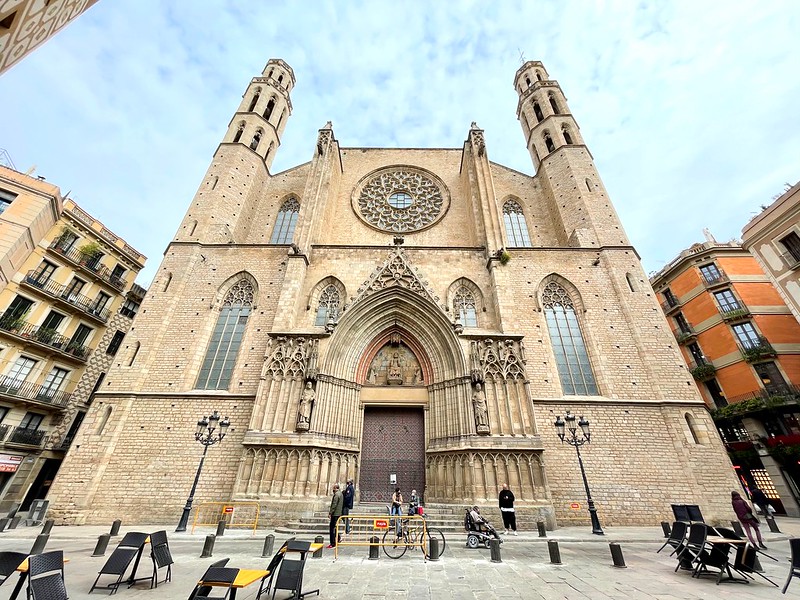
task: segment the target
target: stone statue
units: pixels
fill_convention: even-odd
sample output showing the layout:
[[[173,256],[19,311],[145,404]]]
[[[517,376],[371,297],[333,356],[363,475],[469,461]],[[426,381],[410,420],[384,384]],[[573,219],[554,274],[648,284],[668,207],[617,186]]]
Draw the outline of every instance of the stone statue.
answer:
[[[419,384],[423,383],[423,381],[421,372],[421,368],[418,366],[414,368],[413,383],[415,384]]]
[[[487,403],[485,394],[480,383],[476,383],[472,399],[476,426],[478,433],[489,433],[488,414]]]
[[[301,395],[298,414],[297,425],[297,430],[308,430],[310,422],[310,418],[312,407],[315,401],[316,395],[311,382],[308,381]]]
[[[388,371],[387,382],[391,384],[396,383],[403,384],[402,364],[400,354],[395,351],[390,358],[388,365]]]
[[[376,370],[374,365],[369,366],[367,381],[372,384],[376,384],[377,375]]]

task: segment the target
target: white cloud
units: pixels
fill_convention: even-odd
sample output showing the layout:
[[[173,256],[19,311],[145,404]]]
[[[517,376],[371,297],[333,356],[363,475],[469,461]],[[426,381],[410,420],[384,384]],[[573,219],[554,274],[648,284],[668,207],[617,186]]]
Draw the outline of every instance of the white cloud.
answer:
[[[521,50],[527,59],[540,59],[562,86],[625,227],[649,271],[656,269],[701,237],[701,229],[708,226],[721,240],[736,236],[755,210],[800,175],[800,118],[796,106],[800,91],[800,60],[794,34],[800,27],[800,4],[792,1],[754,4],[747,2],[677,2],[632,5],[629,1],[516,2],[364,2],[252,3],[213,1],[168,4],[154,0],[104,0],[0,79],[0,101],[5,117],[0,146],[8,149],[20,170],[36,164],[40,173],[72,194],[81,205],[151,258],[140,282],[147,284],[190,202],[250,78],[258,74],[269,57],[282,57],[295,69],[294,111],[272,170],[282,170],[311,159],[317,129],[330,119],[342,146],[460,147],[473,120],[485,129],[491,159],[527,173],[533,171],[515,115],[517,97],[511,85]]]

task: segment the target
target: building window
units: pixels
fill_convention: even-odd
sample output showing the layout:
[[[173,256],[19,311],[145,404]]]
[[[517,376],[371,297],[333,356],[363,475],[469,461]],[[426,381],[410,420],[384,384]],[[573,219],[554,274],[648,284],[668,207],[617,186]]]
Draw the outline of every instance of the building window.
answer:
[[[41,335],[44,330],[55,332],[62,322],[65,317],[66,316],[55,311],[51,310],[41,325],[39,331],[37,335],[41,340]]]
[[[549,102],[553,111],[556,115],[560,114],[559,108],[553,95],[549,95]]]
[[[263,114],[264,118],[264,119],[269,120],[271,117],[275,107],[275,99],[271,98],[269,101]]]
[[[723,392],[716,379],[712,378],[704,382],[707,390],[716,408],[720,408],[728,405],[728,403]]]
[[[233,139],[233,143],[235,143],[239,142],[243,134],[245,126],[244,123],[241,123],[238,128],[236,133]]]
[[[254,95],[249,106],[248,111],[248,112],[252,112],[255,108],[260,96],[259,92],[257,91]]]
[[[19,329],[25,324],[25,320],[33,305],[32,301],[22,296],[17,295],[6,310],[0,319],[0,326],[6,329]]]
[[[699,442],[697,434],[693,416],[689,413],[685,413],[685,420],[687,424],[689,430],[694,444],[699,444]]]
[[[79,324],[68,344],[68,349],[79,349],[85,346],[86,341],[93,329],[84,324]]]
[[[562,130],[562,131],[564,138],[566,144],[571,145],[573,144],[572,138],[568,130],[566,128]]]
[[[113,268],[110,278],[112,282],[122,282],[123,275],[125,274],[126,270],[125,268],[118,264]]]
[[[708,362],[701,349],[697,343],[691,343],[686,346],[690,353],[694,362],[698,366],[704,365]]]
[[[548,152],[553,152],[555,149],[555,147],[551,137],[549,133],[545,132],[545,133],[543,137]]]
[[[120,314],[127,317],[132,318],[137,314],[139,306],[140,306],[138,302],[127,298],[120,309]]]
[[[741,346],[746,349],[752,349],[757,348],[762,344],[758,334],[753,326],[750,322],[746,322],[733,325],[732,328]]]
[[[106,406],[96,428],[95,433],[96,435],[102,434],[107,424],[112,413],[112,406]]]
[[[64,252],[71,250],[75,243],[78,239],[78,235],[68,229],[64,229],[61,233],[56,240],[55,247],[56,248]]]
[[[786,248],[788,255],[792,260],[791,263],[792,266],[800,262],[800,236],[795,232],[791,232],[786,236],[778,241]]]
[[[786,382],[777,366],[773,361],[754,364],[753,366],[762,384],[767,391],[774,392],[786,389]]]
[[[676,307],[679,303],[678,299],[674,295],[669,288],[664,289],[662,293],[669,307]]]
[[[200,372],[196,387],[200,389],[224,389],[228,388],[253,302],[254,296],[254,287],[248,279],[240,279],[230,290],[226,296],[209,344]]]
[[[299,213],[300,207],[299,203],[296,199],[291,198],[282,205],[277,217],[270,241],[271,244],[287,244],[291,243]]]
[[[37,287],[43,287],[53,274],[56,269],[56,265],[45,260],[40,264],[37,268],[26,280]]]
[[[41,424],[43,420],[44,416],[40,414],[29,412],[27,412],[23,418],[19,426],[19,429],[32,430],[38,429]]]
[[[18,195],[6,190],[0,189],[0,214],[2,214],[14,200]]]
[[[324,326],[331,318],[335,321],[338,316],[340,301],[340,297],[339,292],[335,285],[331,284],[324,289],[320,296],[315,321],[315,326]]]
[[[626,280],[629,288],[631,292],[635,292],[636,290],[635,282],[634,278],[631,273],[626,273]]]
[[[111,340],[106,350],[106,354],[113,356],[117,353],[125,337],[125,333],[123,331],[117,330]]]
[[[722,274],[716,265],[717,264],[712,263],[699,267],[701,273],[703,277],[707,283],[714,283],[722,278]]]
[[[99,292],[91,308],[91,311],[96,314],[99,314],[106,306],[110,299],[110,295],[103,292]]]
[[[563,391],[565,395],[597,395],[598,391],[573,302],[565,289],[555,282],[549,282],[542,293],[542,303]]]
[[[19,356],[9,371],[7,375],[3,378],[2,387],[7,388],[15,389],[19,388],[26,379],[34,367],[37,363],[37,361],[25,356]]]
[[[77,278],[73,278],[69,285],[63,292],[62,297],[66,298],[68,302],[74,302],[85,284],[84,281]]]
[[[540,107],[539,103],[536,101],[534,102],[533,103],[533,108],[535,116],[537,120],[537,122],[541,122],[543,119],[543,114]]]
[[[522,208],[518,202],[514,200],[508,200],[503,207],[503,214],[506,232],[510,247],[531,247],[531,243],[525,217]]]
[[[691,333],[691,327],[685,317],[682,313],[679,313],[674,316],[674,319],[677,325],[679,330],[684,333]]]
[[[476,301],[472,292],[463,285],[455,293],[453,303],[453,308],[461,323],[465,327],[471,327],[473,328],[478,326],[476,305]]]
[[[256,151],[259,145],[262,135],[262,131],[258,129],[254,135],[249,146],[251,150]]]
[[[47,398],[53,398],[62,386],[69,372],[69,371],[55,366],[47,376],[43,385],[37,396]]]
[[[719,306],[720,312],[725,313],[742,308],[741,304],[739,302],[730,289],[726,289],[713,294]]]

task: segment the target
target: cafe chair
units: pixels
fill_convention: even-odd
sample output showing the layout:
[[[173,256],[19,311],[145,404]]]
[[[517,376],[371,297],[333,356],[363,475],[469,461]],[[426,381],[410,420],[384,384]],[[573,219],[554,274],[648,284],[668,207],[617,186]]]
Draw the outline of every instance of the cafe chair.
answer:
[[[677,521],[673,523],[670,535],[662,546],[656,553],[660,553],[665,547],[670,546],[674,549],[670,556],[681,549],[685,541],[688,526],[687,522]]]
[[[290,541],[296,539],[293,537],[283,543],[279,550],[274,554],[266,568],[268,575],[263,578],[255,600],[259,600],[262,594],[268,595],[270,589],[276,572],[286,554],[286,549]],[[267,583],[266,587],[264,586],[265,582]]]
[[[791,555],[791,564],[789,574],[781,593],[785,594],[788,587],[793,577],[800,577],[800,538],[793,538],[789,540]]]
[[[153,573],[151,583],[151,589],[158,587],[158,569],[166,567],[165,577],[162,583],[171,582],[172,572],[172,565],[174,562],[169,547],[166,530],[162,530],[150,534],[151,552],[151,558],[153,562]]]
[[[29,573],[28,592],[27,596],[29,600],[67,600],[68,596],[64,581],[63,562],[63,551],[52,551],[42,554],[29,556]]]
[[[234,582],[239,573],[239,568],[217,567],[210,567],[203,576],[202,580],[198,584],[195,589],[201,586],[211,588],[211,594],[223,591],[223,595],[214,595],[198,596],[193,593],[190,595],[189,600],[196,598],[204,598],[207,600],[227,600],[231,594]]]
[[[229,558],[225,558],[211,564],[208,568],[206,572],[195,587],[190,595],[190,600],[197,598],[207,598],[212,591],[213,587],[201,585],[208,572],[208,570],[216,568],[221,568],[226,566],[230,559]]]
[[[16,570],[23,561],[27,558],[26,554],[18,552],[12,552],[0,552],[0,585],[2,585]]]
[[[110,590],[110,595],[116,593],[128,568],[131,563],[141,552],[149,534],[137,532],[129,532],[123,538],[107,560],[99,572],[95,581],[89,591],[89,593],[96,589],[106,589]],[[109,584],[104,586],[98,586],[99,578],[105,575],[117,578]]]

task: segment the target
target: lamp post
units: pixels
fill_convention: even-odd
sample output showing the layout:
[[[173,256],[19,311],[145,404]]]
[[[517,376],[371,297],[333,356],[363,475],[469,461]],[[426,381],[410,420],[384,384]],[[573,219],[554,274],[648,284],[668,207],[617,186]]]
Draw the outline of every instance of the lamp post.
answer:
[[[567,410],[563,419],[558,415],[554,424],[556,428],[558,436],[562,442],[574,446],[576,450],[579,464],[587,498],[588,508],[590,515],[592,526],[592,534],[604,535],[591,494],[586,476],[582,459],[579,448],[584,444],[590,442],[590,438],[589,421],[582,416],[578,419],[576,427],[576,417]],[[581,431],[580,436],[576,433],[579,427]]]
[[[201,473],[208,447],[222,441],[230,424],[228,417],[221,418],[216,410],[208,417],[203,416],[203,418],[197,422],[197,428],[195,434],[195,439],[203,445],[204,449],[189,496],[183,509],[183,512],[178,525],[175,531],[180,532],[186,531],[196,489]]]

